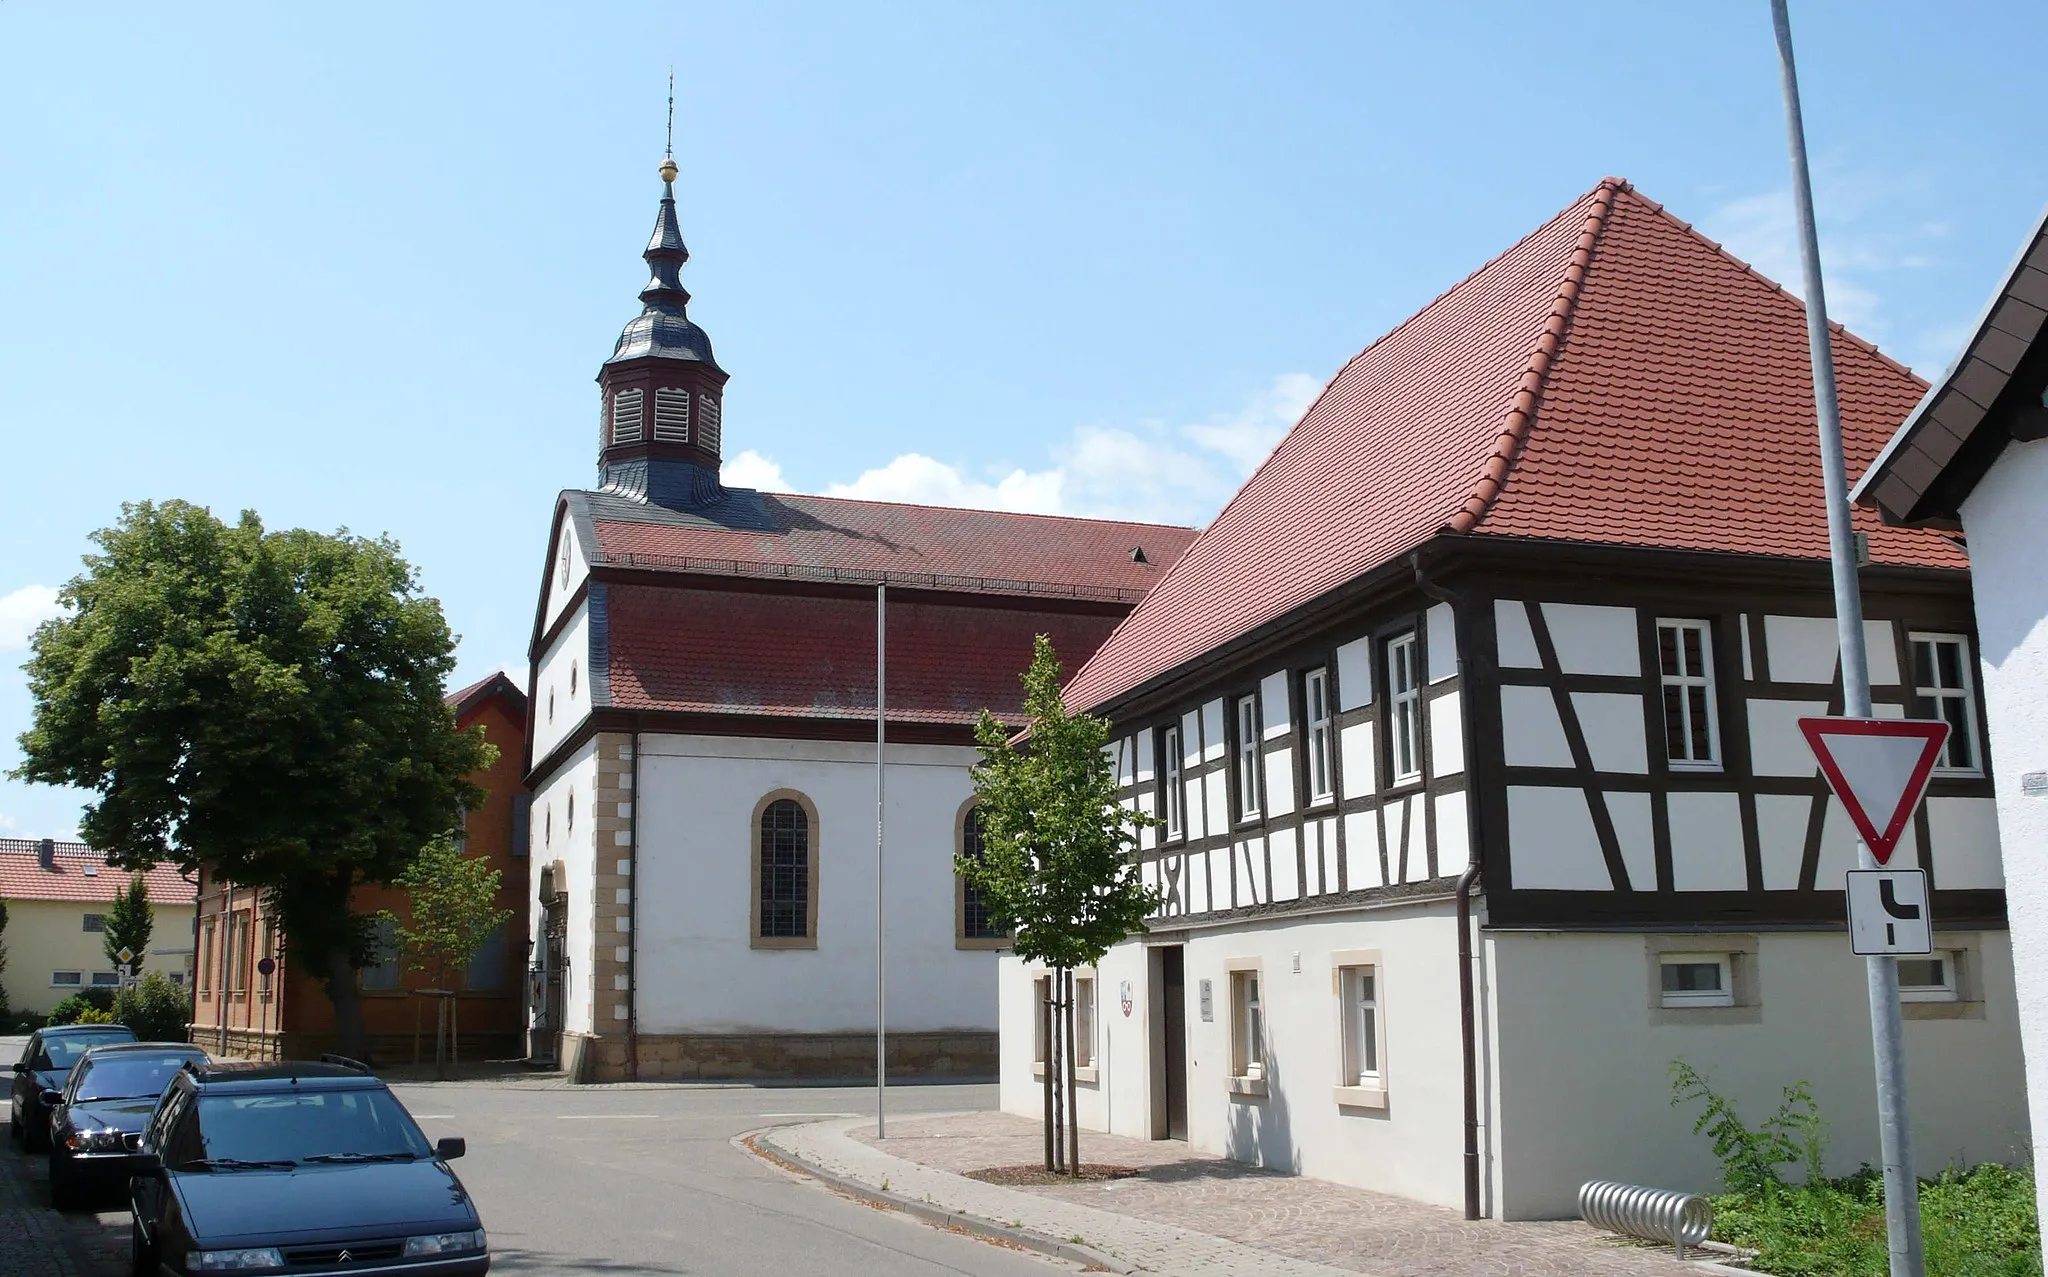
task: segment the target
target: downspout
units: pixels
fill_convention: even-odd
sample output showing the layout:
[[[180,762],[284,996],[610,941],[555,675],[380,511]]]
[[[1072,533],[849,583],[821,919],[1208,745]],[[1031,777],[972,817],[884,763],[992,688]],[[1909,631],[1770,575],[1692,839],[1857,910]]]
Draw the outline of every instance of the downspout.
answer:
[[[628,834],[633,872],[627,900],[627,926],[628,948],[626,1002],[627,1006],[627,1036],[628,1076],[630,1081],[639,1082],[637,1002],[637,965],[639,928],[637,922],[637,905],[640,893],[639,837],[638,832],[641,804],[640,781],[641,734],[637,724],[632,735],[631,792]]]
[[[1481,1165],[1479,1145],[1479,1106],[1478,1057],[1471,918],[1472,897],[1480,878],[1481,823],[1473,765],[1468,744],[1466,793],[1472,858],[1458,880],[1455,893],[1459,976],[1460,1025],[1463,1078],[1463,1142],[1462,1159],[1465,1219],[1481,1219]],[[1459,595],[1429,580],[1418,551],[1410,556],[1416,585],[1423,594],[1451,607],[1460,673],[1468,671],[1467,654],[1471,647],[1468,612]],[[1472,686],[1461,686],[1461,728],[1467,742],[1475,741]]]

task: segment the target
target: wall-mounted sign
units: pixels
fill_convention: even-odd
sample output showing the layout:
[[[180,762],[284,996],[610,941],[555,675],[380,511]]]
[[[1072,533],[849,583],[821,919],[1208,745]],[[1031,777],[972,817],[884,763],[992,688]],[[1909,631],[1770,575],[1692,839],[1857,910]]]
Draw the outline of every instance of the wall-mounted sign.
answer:
[[[1124,980],[1119,983],[1119,998],[1122,1015],[1127,1018],[1132,1015],[1134,1006],[1133,990],[1129,980]]]
[[[2031,797],[2041,797],[2048,796],[2048,771],[2035,771],[2022,774],[2020,780],[2022,793]]]
[[[1211,980],[1205,978],[1198,982],[1199,1015],[1202,1022],[1213,1022],[1214,1017],[1213,990]]]

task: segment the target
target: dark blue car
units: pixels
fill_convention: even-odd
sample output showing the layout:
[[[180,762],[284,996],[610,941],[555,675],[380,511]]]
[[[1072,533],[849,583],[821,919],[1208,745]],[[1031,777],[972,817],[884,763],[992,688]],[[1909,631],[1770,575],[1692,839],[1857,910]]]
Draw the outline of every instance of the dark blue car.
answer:
[[[222,1272],[290,1274],[299,1277],[371,1273],[401,1277],[467,1277],[489,1271],[487,1240],[477,1210],[448,1162],[465,1152],[463,1141],[449,1137],[431,1145],[387,1086],[358,1064],[291,1062],[189,1064],[172,1079],[139,1141],[140,1164],[131,1180],[133,1272],[151,1277]]]
[[[45,1092],[60,1092],[66,1084],[71,1068],[86,1051],[98,1045],[135,1040],[135,1033],[124,1025],[60,1025],[37,1030],[30,1038],[19,1060],[14,1064],[10,1098],[10,1133],[15,1141],[33,1152],[48,1146],[48,1107],[41,1101]]]
[[[207,1061],[206,1052],[191,1044],[127,1042],[92,1046],[76,1063],[64,1088],[49,1110],[49,1182],[52,1205],[65,1210],[111,1192],[118,1199],[124,1195],[136,1156],[132,1148],[170,1081],[186,1063]]]

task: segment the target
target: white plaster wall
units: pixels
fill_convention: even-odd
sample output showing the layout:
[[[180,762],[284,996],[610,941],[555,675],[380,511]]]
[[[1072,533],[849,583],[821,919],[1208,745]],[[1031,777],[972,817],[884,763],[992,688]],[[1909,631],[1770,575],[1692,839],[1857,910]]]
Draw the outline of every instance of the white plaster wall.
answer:
[[[1497,1198],[1508,1218],[1569,1217],[1578,1185],[1596,1177],[1702,1192],[1718,1189],[1718,1169],[1705,1138],[1691,1134],[1692,1111],[1672,1108],[1667,1069],[1681,1059],[1703,1070],[1752,1123],[1771,1111],[1785,1085],[1806,1080],[1828,1125],[1827,1167],[1836,1175],[1879,1160],[1864,967],[1840,934],[1766,933],[1756,937],[1761,999],[1759,1023],[1653,1023],[1646,942],[1640,934],[1611,935],[1495,932],[1485,938],[1491,1031],[1499,1045],[1497,1141],[1492,1150]],[[1932,1175],[1948,1164],[2020,1157],[2028,1135],[2010,952],[2005,932],[1977,932],[1983,1018],[1906,1021],[1910,1113],[1920,1174]]]
[[[1517,888],[1572,890],[1610,890],[1613,884],[1599,846],[1585,789],[1575,786],[1509,786],[1507,791],[1508,835],[1512,880]]]
[[[1261,679],[1260,692],[1262,723],[1262,739],[1272,739],[1289,734],[1291,727],[1290,704],[1290,680],[1286,671],[1277,671]]]
[[[1573,766],[1573,761],[1551,689],[1521,685],[1502,685],[1500,689],[1503,743],[1506,765],[1514,766],[1567,768]]]
[[[1495,600],[1495,617],[1499,664],[1503,668],[1541,669],[1541,659],[1531,630],[1525,603],[1515,600]]]
[[[1453,691],[1437,697],[1427,702],[1430,773],[1432,777],[1450,776],[1463,772],[1465,768],[1461,693]]]
[[[573,617],[551,643],[535,670],[533,689],[533,731],[532,758],[542,760],[585,719],[590,709],[589,676],[589,627],[588,602],[579,604]],[[572,662],[577,671],[575,692],[571,694],[569,673]],[[554,703],[550,713],[550,696]]]
[[[551,549],[543,615],[543,630],[549,627],[560,616],[568,601],[587,577],[589,569],[572,519],[565,517],[562,521],[559,540]],[[569,558],[569,574],[565,585],[561,572],[561,552],[567,546]]]
[[[1338,678],[1338,702],[1340,710],[1351,710],[1371,704],[1373,696],[1373,682],[1369,640],[1361,638],[1341,645],[1335,650]]]
[[[1667,796],[1672,854],[1673,887],[1680,891],[1743,891],[1748,888],[1739,797],[1732,792],[1676,791]]]
[[[1437,905],[1191,932],[1185,945],[1189,1136],[1193,1150],[1453,1207],[1462,1201],[1462,1102],[1455,924],[1448,905]],[[1078,1112],[1084,1127],[1142,1139],[1151,1137],[1150,1062],[1152,1023],[1144,939],[1119,944],[1098,966],[1098,1083],[1082,1086]],[[1337,994],[1333,986],[1331,953],[1360,948],[1380,950],[1389,1106],[1384,1111],[1338,1107],[1334,1095],[1341,1063]],[[1235,1097],[1227,1090],[1230,1056],[1227,961],[1249,958],[1262,962],[1268,1095]],[[1042,1113],[1042,1095],[1031,1069],[1031,967],[1006,955],[1002,964],[1001,1108],[1034,1119]],[[1203,1023],[1198,1012],[1200,980],[1212,982],[1215,1019]],[[1133,985],[1133,1013],[1123,1016],[1117,990],[1124,979]]]
[[[1586,741],[1593,765],[1597,771],[1642,774],[1648,771],[1643,702],[1640,696],[1634,693],[1572,692],[1571,697],[1574,711]]]
[[[2048,853],[2048,793],[2025,793],[2022,776],[2048,770],[2048,573],[2042,570],[2041,547],[2048,534],[2048,511],[2040,495],[2048,489],[2048,441],[2010,443],[1961,509],[1969,541],[1990,760],[1996,795],[2007,904],[2018,971],[2018,995],[2029,1085],[2035,1094],[2048,1095]],[[2048,1148],[2048,1103],[2036,1117],[2036,1147]]]
[[[530,808],[529,846],[535,863],[530,882],[535,898],[528,911],[529,936],[539,952],[542,913],[537,902],[541,867],[552,861],[563,861],[564,877],[559,888],[565,891],[568,913],[564,947],[571,966],[565,992],[563,1029],[579,1032],[592,1032],[592,956],[596,865],[594,839],[594,787],[597,773],[595,740],[573,752],[553,774],[535,787]],[[572,832],[567,818],[569,794],[575,794],[576,821]]]
[[[649,734],[643,738],[639,784],[638,1007],[643,1032],[822,1032],[872,1030],[875,1023],[875,771],[871,744]],[[889,751],[887,823],[888,1024],[904,1031],[993,1028],[996,1022],[995,956],[987,951],[955,948],[955,816],[971,794],[972,748],[898,745]],[[756,949],[751,946],[750,909],[755,807],[767,793],[790,788],[808,796],[818,812],[818,946],[814,949]]]
[[[1826,684],[1834,680],[1839,660],[1838,631],[1834,617],[1765,616],[1765,637],[1769,678],[1776,682]],[[1875,686],[1897,685],[1899,678],[1893,623],[1881,620],[1865,620],[1866,657],[1870,682]]]
[[[1455,633],[1454,615],[1448,603],[1439,603],[1430,607],[1425,614],[1427,677],[1428,682],[1433,683],[1446,680],[1456,676],[1459,664]]]
[[[1561,666],[1565,673],[1636,677],[1642,672],[1634,612],[1632,608],[1575,604],[1543,603],[1542,612]]]
[[[1339,733],[1340,761],[1340,778],[1343,795],[1348,798],[1370,795],[1376,791],[1377,776],[1375,762],[1375,748],[1374,723],[1364,722],[1344,726]]]

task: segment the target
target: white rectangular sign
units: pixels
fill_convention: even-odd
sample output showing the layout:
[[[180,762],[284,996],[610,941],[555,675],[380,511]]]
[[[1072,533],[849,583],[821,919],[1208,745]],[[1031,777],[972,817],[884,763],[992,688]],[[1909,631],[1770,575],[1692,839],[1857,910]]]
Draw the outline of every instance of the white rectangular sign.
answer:
[[[1850,870],[1847,875],[1846,896],[1852,949],[1858,955],[1921,955],[1933,952],[1931,911],[1927,878],[1922,869]]]

